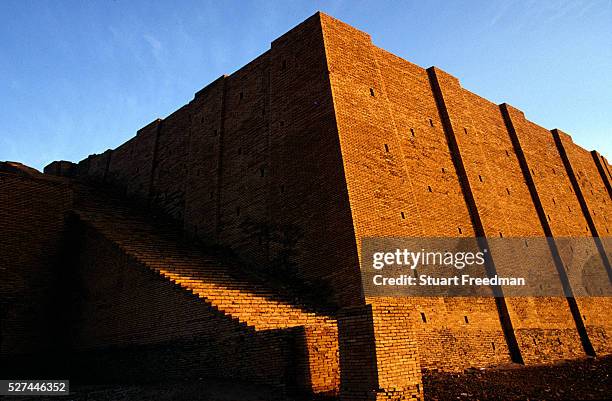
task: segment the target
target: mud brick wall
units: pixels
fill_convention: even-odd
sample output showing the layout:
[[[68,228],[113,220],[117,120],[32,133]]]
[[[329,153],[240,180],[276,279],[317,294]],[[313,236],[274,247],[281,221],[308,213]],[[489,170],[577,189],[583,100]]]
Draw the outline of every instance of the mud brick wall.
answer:
[[[603,178],[605,179],[603,180],[608,182],[612,181],[612,168],[606,158],[601,155],[596,151],[592,152],[597,155],[602,166],[602,170],[601,172],[602,176],[606,176],[608,178]],[[612,193],[610,195],[612,198]]]
[[[385,93],[381,95],[388,98],[398,133],[401,149],[394,152],[402,155],[415,196],[415,200],[424,232],[430,236],[474,236],[467,206],[465,202],[436,105],[427,73],[424,69],[379,48],[372,47],[384,83]]]
[[[458,371],[470,366],[489,366],[511,362],[509,350],[502,330],[494,301],[489,298],[421,298],[397,298],[386,303],[396,305],[405,311],[410,311],[401,319],[411,323],[413,332],[416,337],[420,363],[422,369],[437,369],[447,371]],[[371,303],[376,303],[377,299],[373,299]]]
[[[558,130],[553,130],[553,134],[558,148],[562,148],[562,156],[571,169],[571,173],[576,181],[572,185],[578,184],[579,191],[575,191],[578,196],[579,200],[582,204],[583,214],[588,215],[589,224],[593,236],[609,237],[612,230],[612,222],[610,217],[612,214],[612,201],[602,176],[598,170],[597,163],[594,163],[593,156],[589,152],[573,143],[570,136]],[[606,249],[608,254],[612,253],[612,249]]]
[[[334,101],[337,128],[343,159],[357,248],[360,248],[361,238],[368,236],[420,236],[422,232],[422,222],[419,215],[413,186],[409,179],[400,144],[401,140],[385,90],[385,86],[373,53],[369,35],[324,15],[322,22],[330,82]],[[408,321],[400,317],[403,310],[387,304],[377,308],[377,301],[367,300],[373,304],[371,314],[373,333],[369,340],[374,342],[377,374],[375,387],[386,393],[393,389],[404,390],[406,394],[411,394],[414,386],[420,383],[420,367],[417,354],[416,342],[402,341],[410,331],[399,323]],[[398,318],[397,324],[387,324]]]
[[[134,137],[111,152],[108,165],[108,169],[106,173],[105,181],[120,188],[127,192],[129,178],[131,177],[123,172],[128,171],[138,174],[139,170],[135,163],[132,167],[132,161],[131,159],[134,155],[134,151],[137,150],[136,143],[136,137]]]
[[[427,72],[423,69],[379,48],[373,47],[384,83],[385,93],[389,100],[395,122],[398,128],[403,157],[414,191],[422,228],[422,235],[435,237],[454,236],[473,236],[474,232],[470,216],[432,91]],[[495,305],[492,299],[468,300],[457,299],[449,300],[423,298],[396,301],[406,305],[412,303],[414,310],[407,318],[415,324],[415,333],[419,338],[420,361],[423,368],[459,369],[465,366],[468,360],[483,365],[508,361],[509,357]],[[465,324],[465,316],[470,316],[471,325]],[[439,349],[446,349],[445,356],[440,353]]]
[[[110,149],[99,155],[92,155],[83,161],[79,163],[79,165],[83,164],[82,168],[86,169],[88,177],[95,181],[101,182],[105,182],[107,176],[111,157],[112,151]]]
[[[193,101],[159,122],[157,130],[151,125],[142,129],[136,137],[115,150],[92,156],[79,164],[79,172],[124,188],[127,192],[139,194],[147,185],[147,173],[151,164],[153,169],[148,182],[150,203],[183,223],[186,229],[198,235],[205,241],[230,246],[247,261],[279,268],[280,274],[296,274],[304,279],[328,284],[331,298],[341,304],[355,304],[361,301],[356,250],[334,114],[319,16],[314,16],[273,42],[270,50],[231,75],[222,77],[196,94]]]
[[[269,54],[264,54],[226,78],[224,84],[224,116],[223,125],[219,135],[219,168],[218,172],[216,216],[217,220],[217,241],[223,244],[236,244],[243,256],[257,263],[266,262],[268,241],[262,228],[269,224],[267,200],[270,177],[268,116],[265,109],[270,106],[267,101],[269,68]]]
[[[315,280],[319,288],[326,284],[335,294],[336,302],[341,306],[362,304],[362,298],[354,228],[345,178],[345,165],[340,152],[340,141],[337,132],[333,101],[320,15],[316,14],[272,43],[270,63],[271,72],[270,77],[270,150],[271,154],[270,213],[275,240],[271,244],[271,257],[280,261],[284,259],[297,262],[297,268],[308,279]],[[297,245],[293,248],[291,243],[297,240]]]
[[[413,187],[401,152],[399,128],[395,122],[372,48],[370,36],[336,20],[326,17],[322,21],[334,103],[339,136],[358,247],[362,236],[391,235],[403,236],[420,235],[422,224],[418,211]]]
[[[609,169],[607,161],[601,154],[595,150],[591,151],[592,158],[595,162],[598,171],[610,198],[612,198],[612,186],[611,179],[612,181],[612,176]]]
[[[61,328],[57,326],[62,320],[61,312],[56,309],[59,287],[58,277],[61,266],[61,250],[63,245],[65,218],[72,203],[72,189],[62,180],[51,177],[34,178],[0,173],[0,367],[8,369],[10,360],[12,369],[16,367],[19,358],[32,356],[31,363],[42,365],[46,353],[63,344],[58,338]]]
[[[217,237],[219,223],[218,218],[219,192],[220,142],[223,116],[225,85],[225,77],[221,77],[197,93],[193,101],[192,112],[192,125],[189,140],[188,172],[185,199],[185,213],[184,220],[185,228],[202,238],[214,241]]]
[[[417,343],[418,339],[414,336],[411,322],[405,318],[412,310],[411,305],[404,305],[396,299],[381,298],[372,303],[372,308],[374,335],[376,339],[376,352],[379,387],[386,390],[387,395],[378,399],[386,399],[386,397],[395,393],[400,393],[405,397],[409,395],[417,396],[422,394],[421,390],[422,384],[420,375],[421,369],[417,349]]]
[[[257,331],[218,311],[200,299],[131,259],[113,243],[91,228],[75,223],[75,238],[79,238],[79,250],[73,298],[72,322],[73,334],[71,341],[75,358],[71,365],[77,367],[73,373],[82,379],[90,379],[116,381],[173,379],[201,376],[238,378],[277,385],[309,381],[305,378],[296,377],[298,362],[295,358],[307,351],[295,348],[305,342],[303,329]],[[85,378],[78,372],[88,372]]]
[[[139,130],[136,136],[112,151],[106,176],[106,182],[112,185],[122,188],[129,197],[141,200],[148,200],[151,189],[151,180],[153,172],[153,163],[155,148],[160,126],[160,120],[156,120]]]
[[[378,299],[376,303],[358,307],[343,308],[338,315],[338,335],[340,351],[341,390],[339,399],[348,401],[361,400],[416,399],[422,399],[423,391],[420,373],[421,369],[416,345],[418,338],[414,336],[412,322],[404,318],[412,311],[412,304],[398,304],[398,298],[392,299]],[[393,333],[391,337],[383,332]],[[378,341],[384,337],[386,341]],[[402,359],[398,361],[398,354]]]
[[[367,236],[473,236],[474,232],[426,71],[372,46],[369,37],[349,26],[333,19],[323,19],[332,86],[336,103],[339,135],[347,142],[342,149],[346,171],[351,203],[357,239]],[[416,324],[415,334],[419,337],[420,362],[423,368],[431,367],[460,368],[477,361],[484,364],[509,360],[495,304],[492,299],[477,301],[445,300],[406,299],[393,302],[398,306],[413,305],[413,313],[403,318]],[[478,316],[470,327],[462,323],[465,315]],[[422,324],[420,313],[430,315],[429,324]],[[379,335],[395,336],[399,334],[381,331]],[[363,63],[355,67],[354,58]],[[448,347],[448,343],[456,343],[456,347]],[[491,343],[497,343],[498,347],[494,350]],[[445,357],[439,357],[443,348]],[[375,299],[367,299],[374,304]]]
[[[185,201],[185,189],[187,172],[188,148],[191,116],[190,111],[190,105],[185,105],[164,119],[162,128],[158,133],[156,156],[152,179],[150,200],[158,207],[166,213],[180,221],[183,220]]]
[[[69,161],[65,161],[54,161],[44,168],[44,173],[52,175],[70,177],[74,175],[76,171],[76,165]]]
[[[512,142],[499,107],[461,88],[457,80],[436,69],[432,71],[437,76],[438,94],[449,120],[446,144],[440,118],[442,110],[436,110],[425,71],[381,50],[373,52],[368,36],[331,18],[327,27],[330,39],[326,43],[332,86],[337,107],[339,136],[355,134],[354,144],[368,144],[358,153],[348,146],[342,148],[345,164],[353,163],[361,167],[346,172],[357,237],[368,235],[397,235],[399,229],[403,235],[410,235],[421,225],[425,234],[442,235],[451,227],[447,220],[461,216],[457,211],[472,206],[471,215],[464,213],[467,229],[457,220],[457,234],[473,235],[473,228],[479,228],[479,235],[496,236],[543,236],[544,232],[514,150]],[[575,327],[583,323],[574,321],[569,301],[562,298],[503,299],[508,316],[500,315],[502,325],[515,336],[524,360],[533,363],[583,355],[580,337]],[[438,215],[424,218],[419,209],[428,210],[427,206],[419,207],[413,215],[402,210],[404,205],[392,198],[400,191],[402,200],[414,199],[412,206],[436,204],[430,209]],[[459,207],[453,207],[453,213],[443,213],[450,203],[448,198],[445,206],[435,203],[440,196],[432,196],[434,187],[442,188],[445,196],[456,194]],[[464,167],[458,171],[450,166],[453,178],[440,185],[435,171],[447,172],[444,161],[451,161]],[[391,169],[394,159],[403,157],[409,172],[399,184],[391,181],[402,176],[401,168]],[[386,215],[393,210],[398,211],[403,221],[408,219],[410,229],[402,230]],[[448,155],[448,134],[457,143]],[[425,136],[425,147],[418,149],[418,136]],[[375,185],[383,179],[379,174],[386,170],[391,173],[381,176],[390,180],[384,184]],[[428,366],[427,352],[421,352],[423,366]],[[400,152],[393,152],[398,138],[403,147]],[[375,108],[371,105],[377,95],[383,100]],[[379,120],[387,122],[386,134],[371,135],[386,128]],[[463,200],[456,180],[458,176],[463,185]],[[482,354],[486,347],[471,348],[475,354]],[[361,117],[364,125],[371,122],[376,128],[358,126]],[[444,326],[449,332],[453,326],[451,317]],[[495,316],[495,309],[490,305],[488,316]],[[468,313],[470,309],[468,300],[462,312]],[[374,205],[380,205],[375,215],[370,208]],[[442,224],[436,224],[436,217],[446,219]],[[364,94],[369,85],[370,103]],[[334,68],[346,67],[334,76]],[[359,193],[351,192],[351,186],[361,189]],[[426,194],[424,180],[437,185],[428,184]],[[497,264],[503,269],[505,264],[500,259]],[[445,315],[432,311],[435,318]],[[437,126],[442,134],[435,138]],[[590,161],[589,168],[593,169],[596,165]],[[361,223],[364,228],[365,235],[359,229]],[[392,113],[386,111],[390,102]],[[386,192],[392,189],[393,193],[389,197]],[[366,216],[359,214],[362,207]],[[469,359],[464,354],[459,360]],[[384,152],[374,152],[384,147]]]
[[[451,122],[452,134],[455,137],[478,214],[484,235],[488,237],[541,237],[545,236],[516,155],[501,112],[498,106],[462,88],[456,79],[436,69],[435,74],[440,86],[440,94]],[[523,297],[505,299],[511,321],[523,359],[527,364],[579,356],[583,354],[580,344],[580,339],[567,302],[564,298],[530,298]],[[497,270],[503,277],[513,273],[515,260],[502,260],[493,256]],[[541,268],[548,270],[546,277],[558,277],[554,266],[542,263]]]
[[[548,221],[555,236],[584,236],[588,234],[588,229],[586,221],[580,210],[580,206],[557,149],[552,136],[549,131],[527,120],[522,112],[508,105],[509,115],[512,122],[532,178],[546,215]]]
[[[316,14],[272,43],[270,50],[229,76],[223,76],[197,93],[191,102],[159,123],[143,128],[137,137],[111,153],[93,156],[80,163],[77,170],[138,192],[148,187],[148,199],[204,240],[226,245],[254,263],[279,268],[276,274],[290,274],[293,268],[299,277],[327,284],[340,307],[373,308],[367,313],[343,314],[347,320],[339,326],[344,383],[356,383],[362,377],[366,394],[375,387],[391,397],[393,387],[417,396],[418,377],[399,373],[402,367],[454,370],[520,360],[530,363],[548,362],[594,352],[609,352],[609,298],[550,298],[362,299],[358,260],[362,236],[476,236],[509,237],[577,236],[609,238],[610,202],[610,166],[604,158],[579,148],[559,132],[551,132],[526,120],[521,112],[507,105],[496,105],[462,88],[456,78],[434,67],[426,70],[374,46],[367,34],[323,14]],[[350,366],[359,360],[374,370],[363,377]],[[368,360],[350,344],[376,350],[374,360]],[[386,348],[398,338],[409,341],[395,353]],[[553,264],[560,281],[566,280],[562,259]],[[496,268],[502,273],[510,267],[494,256]],[[351,343],[348,327],[357,330],[360,338]]]
[[[338,332],[337,323],[324,325],[310,325],[292,328],[290,332],[295,333],[293,337],[294,341],[293,348],[298,353],[294,357],[296,369],[294,375],[296,387],[312,393],[332,395],[338,395],[340,384],[340,373],[338,357]]]
[[[526,162],[528,177],[533,183],[541,209],[542,218],[549,227],[551,236],[562,237],[587,237],[592,235],[576,194],[552,134],[547,130],[527,120],[522,112],[510,106],[504,105],[509,120],[512,126],[520,151]],[[610,298],[576,298],[577,305],[588,335],[589,340],[597,353],[609,353],[610,345],[607,339],[611,329],[609,320],[604,312],[610,308]]]

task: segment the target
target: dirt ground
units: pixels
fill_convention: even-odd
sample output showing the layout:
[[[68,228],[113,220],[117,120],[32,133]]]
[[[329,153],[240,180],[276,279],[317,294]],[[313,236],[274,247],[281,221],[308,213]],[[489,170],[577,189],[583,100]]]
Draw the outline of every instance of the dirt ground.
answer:
[[[508,366],[484,370],[470,369],[460,374],[454,374],[430,372],[423,376],[425,397],[426,401],[445,400],[601,400],[612,399],[612,356],[608,356],[597,359],[587,359],[543,366]]]
[[[428,372],[423,375],[425,401],[465,400],[478,400],[482,401],[507,400],[612,400],[612,356],[601,358],[567,362],[554,365],[533,366],[529,367],[514,365],[482,370],[478,369],[469,369],[459,375],[439,372]],[[171,382],[143,385],[71,385],[71,396],[55,397],[17,397],[3,398],[8,401],[43,400],[58,401],[63,400],[86,401],[175,401],[299,401],[292,397],[281,397],[274,388],[236,381],[208,380],[198,380],[186,382]],[[300,401],[310,401],[310,398],[299,398]]]
[[[152,384],[128,385],[81,385],[71,383],[69,396],[41,397],[9,397],[0,399],[8,401],[40,401],[45,400],[56,401],[164,401],[284,401],[288,398],[278,397],[275,389],[267,386],[261,386],[243,382],[216,380],[196,380],[194,381],[167,382]]]

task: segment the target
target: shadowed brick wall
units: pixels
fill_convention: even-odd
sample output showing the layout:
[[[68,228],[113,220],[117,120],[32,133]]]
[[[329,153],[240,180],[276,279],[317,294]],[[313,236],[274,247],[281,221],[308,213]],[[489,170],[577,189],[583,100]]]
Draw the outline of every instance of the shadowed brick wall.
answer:
[[[124,188],[126,194],[131,197],[139,199],[148,199],[151,188],[151,181],[155,148],[160,121],[156,120],[148,125],[140,129],[135,137],[130,140],[116,149],[111,153],[106,176],[106,181],[113,185]],[[130,171],[130,175],[125,173]]]
[[[333,299],[342,304],[357,304],[361,298],[356,250],[329,83],[319,16],[314,16],[272,43],[270,50],[233,74],[220,78],[196,94],[194,100],[164,119],[155,121],[139,131],[137,136],[114,150],[91,156],[79,164],[78,171],[92,178],[121,187],[130,195],[145,196],[151,204],[185,224],[185,228],[207,241],[229,246],[245,259],[261,264],[278,265],[289,274],[295,273],[305,279],[329,284]]]
[[[72,365],[72,377],[84,380],[108,381],[127,380],[154,381],[164,379],[207,376],[212,377],[238,378],[277,385],[294,382],[292,367],[299,352],[296,339],[305,336],[296,329],[260,331],[256,332],[203,302],[196,296],[185,291],[129,257],[116,245],[91,228],[75,225],[75,239],[79,242],[73,299],[71,341],[74,358]]]
[[[57,311],[58,291],[60,287],[61,252],[64,236],[65,218],[72,204],[71,188],[59,179],[43,176],[36,178],[0,173],[0,276],[0,372],[11,367],[13,373],[19,371],[21,361],[41,367],[48,362],[47,355],[59,350],[63,342],[60,338],[64,315]]]

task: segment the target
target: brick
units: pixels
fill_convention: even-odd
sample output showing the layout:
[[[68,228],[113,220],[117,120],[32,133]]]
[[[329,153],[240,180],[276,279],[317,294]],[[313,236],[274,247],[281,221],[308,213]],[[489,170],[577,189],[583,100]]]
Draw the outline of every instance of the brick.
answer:
[[[234,73],[219,78],[195,94],[194,99],[164,119],[153,121],[125,144],[72,165],[54,161],[45,172],[56,175],[74,175],[90,183],[89,190],[76,186],[81,201],[72,209],[86,238],[80,248],[82,283],[95,295],[83,304],[92,314],[76,325],[84,361],[95,347],[134,346],[133,355],[151,354],[156,361],[168,361],[163,349],[172,349],[185,360],[200,352],[209,363],[201,366],[223,366],[229,376],[292,386],[309,392],[336,394],[347,400],[400,400],[422,398],[421,369],[453,371],[516,362],[535,364],[610,353],[609,298],[363,298],[359,264],[362,237],[593,237],[592,246],[610,267],[611,166],[600,154],[582,149],[560,130],[549,131],[527,120],[521,111],[506,104],[496,105],[463,88],[458,79],[436,67],[424,69],[373,45],[369,35],[319,12],[272,42],[270,49]],[[264,265],[281,281],[284,274],[327,289],[320,302],[336,306],[332,314],[310,313],[307,303],[272,301],[278,294],[233,276],[216,257],[177,247],[180,231],[160,231],[145,218],[139,220],[93,190],[101,182],[161,212],[202,243],[232,250],[243,270],[259,273]],[[563,258],[551,244],[552,277],[567,281]],[[504,272],[510,267],[494,255],[492,269]],[[125,325],[114,324],[112,319],[123,312],[132,318]],[[101,359],[112,365],[121,357],[104,354]],[[211,270],[206,261],[212,258],[222,266]],[[23,196],[30,191],[11,183]],[[45,192],[36,186],[36,197]],[[232,361],[238,349],[242,356]]]

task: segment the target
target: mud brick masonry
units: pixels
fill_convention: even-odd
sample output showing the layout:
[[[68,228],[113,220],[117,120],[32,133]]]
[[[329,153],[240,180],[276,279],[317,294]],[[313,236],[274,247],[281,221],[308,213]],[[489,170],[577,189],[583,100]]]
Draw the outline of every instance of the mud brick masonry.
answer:
[[[457,79],[435,67],[424,69],[373,45],[369,35],[319,12],[271,43],[272,48],[233,74],[219,78],[195,94],[194,99],[164,119],[156,119],[119,147],[76,163],[52,162],[41,175],[14,164],[5,164],[0,175],[0,259],[2,300],[1,341],[2,377],[8,377],[34,363],[42,369],[58,369],[56,355],[73,377],[128,381],[209,376],[231,377],[277,385],[280,391],[338,395],[345,400],[401,400],[422,398],[421,372],[424,368],[452,371],[511,362],[534,364],[611,353],[610,298],[363,298],[359,268],[360,238],[372,236],[590,237],[609,268],[610,251],[602,240],[612,229],[611,167],[604,157],[576,146],[565,132],[543,128],[527,120],[521,111],[506,104],[496,105],[462,88]],[[289,298],[248,272],[267,267],[282,281],[285,273],[327,289],[321,300],[336,307],[320,310],[297,296]],[[172,218],[167,223],[128,206],[127,202],[99,191],[98,187],[115,187],[131,200]],[[181,232],[235,252],[231,263],[219,254],[181,240]],[[556,278],[566,280],[562,259],[557,261]],[[236,268],[235,260],[249,261]]]

